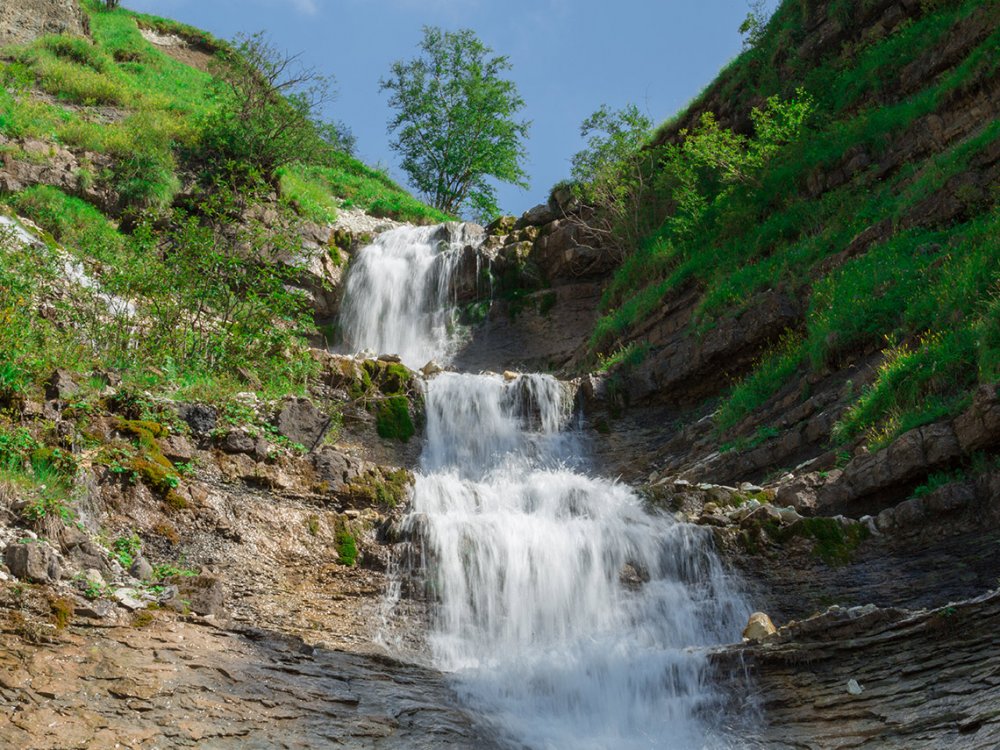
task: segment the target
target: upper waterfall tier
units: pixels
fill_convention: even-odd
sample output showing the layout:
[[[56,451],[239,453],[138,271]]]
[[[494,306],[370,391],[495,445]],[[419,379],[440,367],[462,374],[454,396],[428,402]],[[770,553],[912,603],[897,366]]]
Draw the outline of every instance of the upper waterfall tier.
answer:
[[[417,369],[433,359],[445,364],[452,358],[459,343],[456,333],[456,314],[450,297],[453,277],[463,258],[463,249],[482,241],[483,229],[475,224],[448,224],[431,227],[403,227],[379,235],[373,243],[360,251],[349,272],[341,318],[341,325],[346,349],[353,353],[368,349],[377,354],[396,354],[410,367]]]

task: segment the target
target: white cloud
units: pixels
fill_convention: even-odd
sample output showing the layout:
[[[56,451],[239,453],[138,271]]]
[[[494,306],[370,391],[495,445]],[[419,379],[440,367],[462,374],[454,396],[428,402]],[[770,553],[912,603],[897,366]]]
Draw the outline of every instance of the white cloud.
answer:
[[[316,0],[290,0],[292,6],[300,12],[306,15],[315,15],[318,11]]]

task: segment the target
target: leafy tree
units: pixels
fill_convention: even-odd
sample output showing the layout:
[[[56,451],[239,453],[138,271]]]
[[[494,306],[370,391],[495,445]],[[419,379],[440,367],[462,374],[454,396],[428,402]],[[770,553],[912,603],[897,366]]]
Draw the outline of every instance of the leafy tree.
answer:
[[[318,125],[319,109],[335,97],[334,79],[302,64],[300,55],[283,52],[268,41],[262,31],[249,36],[237,35],[232,49],[222,52],[216,67],[217,95],[222,105],[207,118],[199,147],[212,172],[254,172],[266,179],[273,179],[277,170],[311,152],[329,136],[327,126]]]
[[[587,147],[576,154],[571,159],[575,193],[587,203],[602,207],[602,213],[597,219],[588,222],[589,229],[605,233],[605,243],[623,250],[636,242],[644,226],[639,216],[644,210],[644,201],[648,193],[644,184],[652,172],[656,157],[653,151],[642,151],[652,134],[652,121],[633,103],[620,110],[613,110],[604,104],[581,124],[581,136],[587,139]]]
[[[765,0],[750,0],[749,5],[749,12],[739,28],[739,32],[743,37],[743,48],[748,49],[757,46],[763,38],[769,17]]]
[[[514,83],[501,75],[512,68],[506,56],[497,56],[469,30],[450,32],[425,26],[420,55],[408,62],[398,61],[392,65],[390,77],[380,80],[380,89],[390,91],[389,103],[397,112],[389,121],[388,130],[396,135],[391,147],[402,155],[402,166],[415,186],[434,207],[453,215],[466,208],[482,219],[498,214],[495,191],[488,178],[526,187],[526,175],[521,165],[525,152],[521,141],[527,136],[529,122],[517,119],[517,113],[525,106]]]
[[[303,294],[287,288],[287,280],[295,275],[301,262],[301,241],[293,231],[266,225],[253,211],[258,197],[218,182],[198,203],[196,212],[177,208],[163,226],[141,225],[135,234],[128,270],[107,281],[139,301],[139,316],[146,324],[139,350],[148,357],[168,358],[191,369],[212,372],[234,371],[238,367],[260,372],[290,362],[301,343],[300,334],[310,326]]]

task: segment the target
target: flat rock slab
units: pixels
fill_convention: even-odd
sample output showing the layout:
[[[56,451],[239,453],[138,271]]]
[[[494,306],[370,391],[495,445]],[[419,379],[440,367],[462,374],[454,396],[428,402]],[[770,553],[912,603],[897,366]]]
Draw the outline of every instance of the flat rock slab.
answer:
[[[389,748],[500,747],[486,730],[461,709],[439,673],[386,658],[311,648],[302,642],[263,631],[232,632],[162,616],[146,628],[72,629],[41,649],[3,632],[0,637],[0,726],[0,747],[35,748],[200,748],[244,750],[258,748]]]

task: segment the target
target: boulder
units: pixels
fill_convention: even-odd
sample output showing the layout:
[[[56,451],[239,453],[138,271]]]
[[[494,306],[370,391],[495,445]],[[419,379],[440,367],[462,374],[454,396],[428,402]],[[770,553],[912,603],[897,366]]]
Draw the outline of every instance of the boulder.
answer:
[[[80,387],[75,381],[74,374],[67,370],[61,369],[57,369],[50,377],[46,383],[45,389],[46,398],[50,400],[66,400],[80,391]]]
[[[11,574],[17,578],[35,583],[44,583],[58,581],[61,575],[61,568],[58,556],[54,549],[43,543],[35,542],[15,542],[6,547],[4,555],[4,561]]]
[[[166,604],[173,608],[186,607],[196,614],[222,619],[228,615],[225,606],[225,593],[221,579],[214,575],[202,574],[191,577],[176,577],[170,582],[177,587],[177,597]]]
[[[179,417],[186,422],[194,434],[200,436],[206,435],[215,430],[218,422],[218,412],[216,408],[208,405],[200,404],[181,404],[178,408]]]
[[[330,446],[320,449],[312,455],[313,467],[321,481],[326,483],[330,492],[341,492],[351,481],[359,476],[363,467],[360,462],[353,459]]]
[[[308,449],[315,447],[325,434],[330,424],[330,419],[307,398],[291,397],[284,401],[275,418],[275,425],[279,433],[293,442],[303,445]]]
[[[254,452],[256,442],[254,437],[244,430],[240,429],[235,429],[226,434],[220,444],[221,449],[226,453],[235,454],[243,453],[250,454]]]
[[[162,453],[166,458],[175,463],[179,462],[186,463],[191,461],[194,456],[194,450],[189,440],[183,436],[179,435],[172,435],[161,439],[158,442]]]
[[[154,570],[150,563],[142,556],[137,556],[133,562],[129,569],[129,573],[132,577],[142,581],[151,581],[154,575]]]
[[[530,226],[541,226],[549,223],[559,218],[559,213],[549,204],[539,204],[525,212],[520,219],[518,219],[513,228],[518,229]]]
[[[975,393],[972,405],[954,420],[954,429],[959,444],[964,452],[969,453],[993,446],[1000,442],[1000,386],[995,383],[980,386]]]
[[[743,631],[742,638],[747,641],[753,641],[760,640],[775,633],[776,629],[770,618],[766,613],[760,612],[756,612],[750,615],[747,625]]]
[[[876,493],[920,479],[938,467],[946,465],[963,454],[955,431],[950,423],[941,422],[913,429],[905,433],[886,448],[874,453],[864,453],[851,460],[844,468],[838,480],[821,488],[818,494],[818,505],[823,512],[849,512],[854,501],[872,496]]]

